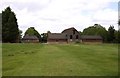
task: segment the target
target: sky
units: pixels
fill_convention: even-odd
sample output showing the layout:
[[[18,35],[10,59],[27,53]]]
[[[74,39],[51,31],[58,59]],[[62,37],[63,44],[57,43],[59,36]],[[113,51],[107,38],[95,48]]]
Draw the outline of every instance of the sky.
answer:
[[[118,24],[117,26],[118,16],[118,1],[120,0],[0,0],[1,5],[0,6],[1,7],[0,12],[2,12],[5,8],[9,6],[11,7],[12,11],[14,11],[16,15],[19,28],[19,29],[23,31],[23,33],[30,27],[35,27],[35,28],[40,34],[43,33],[47,33],[45,32],[50,31],[53,33],[60,33],[65,29],[72,27],[76,28],[79,31],[83,31],[83,29],[84,29],[95,24],[99,24],[106,28],[108,31],[109,26],[112,25],[113,25],[116,30],[118,30]]]

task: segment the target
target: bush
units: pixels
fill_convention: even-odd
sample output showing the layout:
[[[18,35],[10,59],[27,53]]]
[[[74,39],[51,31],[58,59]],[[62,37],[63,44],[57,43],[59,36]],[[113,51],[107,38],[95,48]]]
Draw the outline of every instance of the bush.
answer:
[[[78,44],[81,42],[79,41],[74,42],[77,44]]]

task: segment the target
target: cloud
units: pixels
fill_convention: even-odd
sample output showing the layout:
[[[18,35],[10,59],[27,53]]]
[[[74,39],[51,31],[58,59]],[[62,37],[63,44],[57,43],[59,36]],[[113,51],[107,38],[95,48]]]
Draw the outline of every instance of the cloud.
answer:
[[[118,12],[114,11],[110,9],[104,9],[106,10],[98,11],[97,11],[95,15],[93,17],[94,20],[97,21],[102,21],[106,22],[111,21],[116,21],[118,16]]]
[[[41,33],[46,32],[49,30],[52,32],[60,32],[65,29],[70,27],[74,27],[80,31],[81,31],[85,28],[89,26],[93,25],[96,23],[98,23],[106,27],[106,30],[110,25],[114,25],[116,29],[118,28],[117,25],[117,21],[118,17],[117,8],[113,6],[117,5],[118,0],[89,0],[91,1],[85,0],[5,0],[3,1],[2,2],[2,6],[0,5],[2,8],[2,10],[8,6],[11,6],[12,9],[16,14],[18,20],[19,28],[25,32],[25,31],[28,27],[33,26]],[[110,5],[113,3],[114,3],[114,5]]]

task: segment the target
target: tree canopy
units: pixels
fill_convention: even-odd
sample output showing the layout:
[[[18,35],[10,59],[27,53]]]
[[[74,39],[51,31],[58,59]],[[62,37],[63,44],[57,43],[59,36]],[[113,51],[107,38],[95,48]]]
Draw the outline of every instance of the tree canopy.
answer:
[[[13,42],[18,42],[19,41],[18,37],[19,39],[19,32],[17,20],[15,13],[12,11],[10,7],[8,7],[3,11],[2,12],[2,41],[5,42],[10,42],[15,43]]]
[[[99,24],[94,24],[94,26],[90,26],[90,27],[84,29],[82,34],[85,35],[99,35],[104,39],[102,40],[107,41],[107,31],[104,27]]]
[[[41,40],[41,36],[38,32],[37,29],[36,31],[34,27],[31,27],[27,29],[25,33],[26,36],[27,34],[32,36],[33,35],[37,36],[39,38],[39,42]]]
[[[109,42],[113,42],[115,39],[115,31],[114,26],[110,26],[108,29],[108,40]]]

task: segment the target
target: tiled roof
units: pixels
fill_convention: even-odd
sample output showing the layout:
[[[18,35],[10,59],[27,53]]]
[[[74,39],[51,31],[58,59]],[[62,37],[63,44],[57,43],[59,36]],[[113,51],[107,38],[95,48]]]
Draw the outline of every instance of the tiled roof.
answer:
[[[79,33],[74,27],[70,27],[72,28],[68,28],[62,31],[62,33],[63,33],[68,30],[75,30]]]
[[[48,39],[67,39],[66,34],[60,33],[49,33],[48,35]]]
[[[98,36],[88,35],[82,35],[81,38],[84,39],[102,39],[102,37],[97,35]]]
[[[27,35],[26,34],[23,38],[23,40],[38,40],[38,37],[34,35],[33,36]]]

